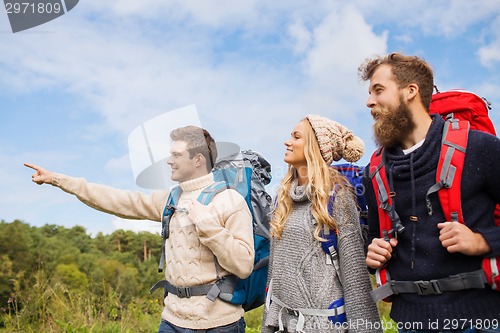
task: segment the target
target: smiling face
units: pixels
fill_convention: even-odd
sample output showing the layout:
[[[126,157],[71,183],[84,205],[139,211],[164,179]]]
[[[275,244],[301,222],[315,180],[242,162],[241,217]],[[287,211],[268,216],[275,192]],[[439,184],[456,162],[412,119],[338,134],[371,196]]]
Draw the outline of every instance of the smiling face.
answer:
[[[370,96],[367,102],[367,106],[371,109],[371,114],[375,122],[373,126],[374,132],[374,138],[377,145],[389,148],[402,143],[411,133],[415,127],[411,112],[403,96],[402,91],[395,80],[389,65],[382,65],[375,70],[370,80],[370,85],[369,92]]]
[[[183,141],[173,141],[171,145],[170,152],[170,156],[167,161],[167,162],[171,168],[171,178],[173,181],[182,182],[193,179],[197,177],[196,170],[196,157],[191,158],[188,150],[187,149],[187,143]]]
[[[291,137],[285,142],[286,150],[285,154],[284,161],[298,169],[302,166],[307,166],[307,164],[304,152],[305,141],[304,134],[305,127],[302,121],[296,125],[291,134]]]

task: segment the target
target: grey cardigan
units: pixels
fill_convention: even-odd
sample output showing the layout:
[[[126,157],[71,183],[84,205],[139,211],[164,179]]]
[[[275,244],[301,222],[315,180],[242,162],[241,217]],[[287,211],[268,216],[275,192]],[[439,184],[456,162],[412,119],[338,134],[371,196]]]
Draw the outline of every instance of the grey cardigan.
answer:
[[[333,301],[343,297],[348,321],[342,325],[330,323],[327,317],[304,315],[303,332],[311,333],[342,332],[381,332],[378,311],[369,294],[371,286],[365,262],[365,255],[355,200],[347,193],[341,190],[337,193],[333,205],[333,215],[338,227],[338,251],[340,258],[340,272],[343,286],[337,276],[334,265],[329,264],[319,241],[314,238],[316,223],[311,212],[311,203],[303,186],[298,186],[296,180],[291,187],[290,194],[294,202],[294,207],[287,221],[280,239],[271,238],[271,252],[268,283],[272,280],[272,293],[289,308],[316,309],[327,309]],[[273,302],[264,311],[262,333],[270,333],[278,330],[280,316],[286,331],[296,332],[299,316]]]

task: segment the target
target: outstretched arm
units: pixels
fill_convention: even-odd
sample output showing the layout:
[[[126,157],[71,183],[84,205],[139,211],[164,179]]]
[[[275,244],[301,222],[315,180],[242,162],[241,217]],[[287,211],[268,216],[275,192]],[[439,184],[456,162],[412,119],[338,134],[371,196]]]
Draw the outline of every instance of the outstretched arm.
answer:
[[[81,201],[92,208],[120,217],[130,219],[145,219],[155,221],[161,221],[161,215],[167,199],[168,191],[160,191],[154,192],[149,195],[143,193],[117,189],[107,186],[88,182],[82,178],[76,178],[52,172],[34,164],[26,163],[24,165],[36,171],[32,176],[32,181],[39,185],[44,184],[50,184],[60,188],[64,191],[74,195]]]

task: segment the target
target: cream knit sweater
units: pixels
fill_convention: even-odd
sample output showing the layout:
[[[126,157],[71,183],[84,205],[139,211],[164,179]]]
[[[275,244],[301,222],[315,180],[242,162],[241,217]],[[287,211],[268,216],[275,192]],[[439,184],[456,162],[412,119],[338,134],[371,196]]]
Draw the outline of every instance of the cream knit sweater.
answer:
[[[220,277],[232,274],[245,278],[252,272],[254,253],[251,216],[243,197],[233,190],[225,190],[215,196],[212,202],[192,221],[180,212],[174,214],[170,226],[170,235],[166,242],[165,253],[166,257],[165,274],[167,280],[175,286],[186,287],[215,282],[216,276],[214,254],[217,258],[218,268]],[[159,222],[169,193],[165,191],[154,192],[148,195],[138,192],[125,191],[98,184],[88,183],[85,179],[75,178],[60,174],[55,174],[52,185],[59,187],[63,190],[74,195],[84,203],[98,210],[128,219],[146,219]],[[195,296],[188,298],[181,298],[171,294],[166,297],[162,318],[177,326],[193,329],[206,329],[229,324],[239,320],[244,314],[242,307],[230,304],[217,299],[213,303],[204,296]],[[203,189],[214,182],[213,175],[209,174],[202,177],[181,183],[182,193],[177,206],[183,207],[192,200],[196,200]]]

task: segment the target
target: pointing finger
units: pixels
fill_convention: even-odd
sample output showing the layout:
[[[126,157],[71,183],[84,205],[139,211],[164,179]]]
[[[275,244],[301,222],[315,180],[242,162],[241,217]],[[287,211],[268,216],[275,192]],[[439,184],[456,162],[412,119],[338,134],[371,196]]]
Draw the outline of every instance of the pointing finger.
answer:
[[[37,165],[29,163],[24,163],[24,167],[25,166],[29,168],[33,169],[37,171],[39,170],[39,167]]]

